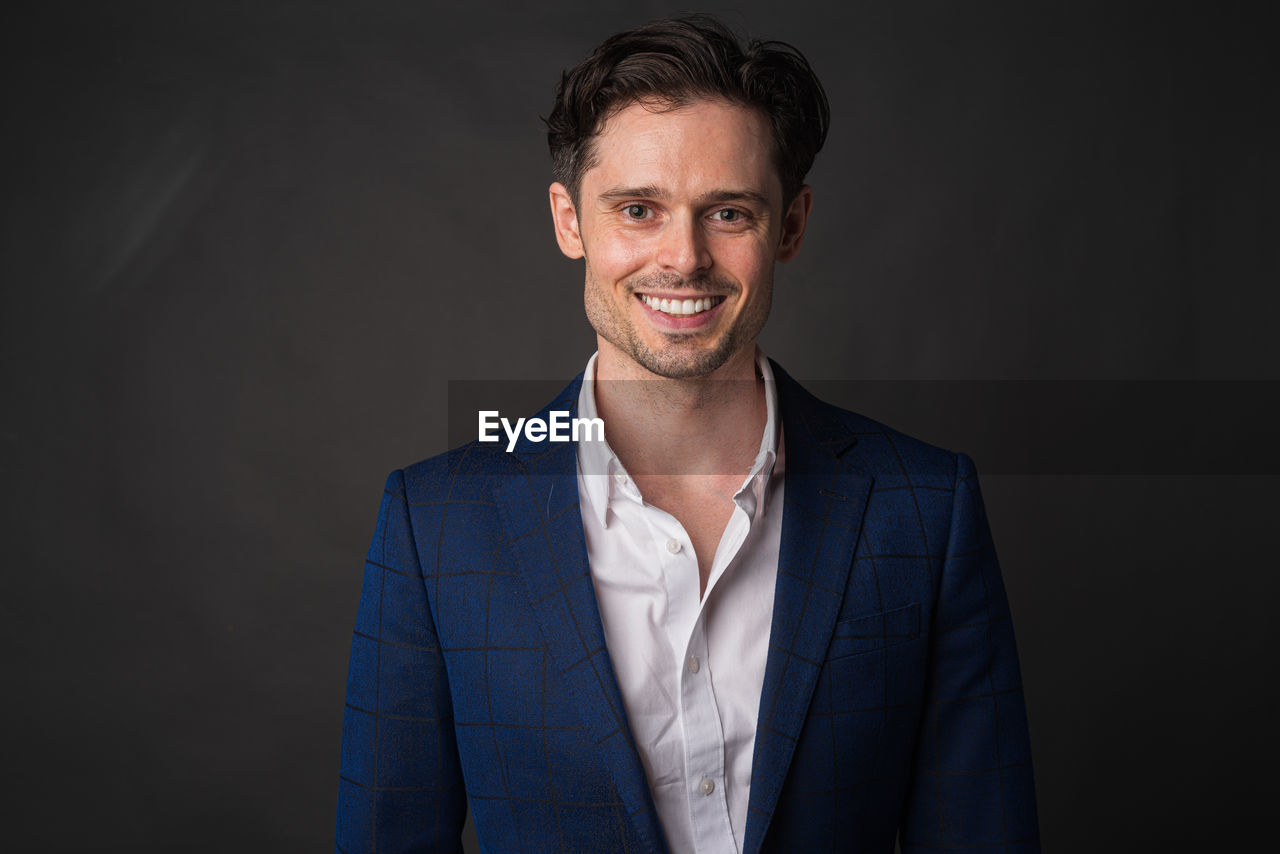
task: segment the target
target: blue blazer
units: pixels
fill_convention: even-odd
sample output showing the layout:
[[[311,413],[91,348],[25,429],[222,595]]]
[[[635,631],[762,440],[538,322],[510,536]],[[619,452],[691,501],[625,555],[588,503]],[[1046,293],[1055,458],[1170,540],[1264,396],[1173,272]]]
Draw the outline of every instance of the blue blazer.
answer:
[[[772,626],[755,743],[744,852],[892,852],[900,831],[902,854],[1040,851],[1028,734],[1011,620],[973,465],[968,458],[935,448],[814,398],[774,363],[786,445],[785,506]],[[609,657],[590,573],[578,501],[575,446],[523,441],[514,449],[474,442],[389,476],[365,570],[352,650],[344,720],[336,850],[342,852],[457,852],[468,803],[482,849],[493,852],[668,852]],[[545,410],[576,410],[581,375]]]

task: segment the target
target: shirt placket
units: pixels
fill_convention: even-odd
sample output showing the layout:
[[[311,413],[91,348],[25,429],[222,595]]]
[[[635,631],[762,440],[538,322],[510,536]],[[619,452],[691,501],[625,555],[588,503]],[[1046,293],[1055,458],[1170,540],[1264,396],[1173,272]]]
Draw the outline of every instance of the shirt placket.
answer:
[[[725,783],[724,738],[708,660],[705,620],[701,608],[687,647],[684,665],[681,670],[681,713],[685,736],[685,777],[695,848],[701,854],[718,854],[736,851],[730,823]]]
[[[684,530],[673,517],[664,513],[663,527],[654,526],[669,596],[667,629],[678,677],[680,707],[679,711],[684,755],[684,782],[695,849],[700,854],[734,854],[736,847],[731,827],[725,781],[726,773],[723,730],[713,685],[708,650],[705,598],[700,596],[697,560]],[[735,519],[730,524],[741,524],[741,520]]]

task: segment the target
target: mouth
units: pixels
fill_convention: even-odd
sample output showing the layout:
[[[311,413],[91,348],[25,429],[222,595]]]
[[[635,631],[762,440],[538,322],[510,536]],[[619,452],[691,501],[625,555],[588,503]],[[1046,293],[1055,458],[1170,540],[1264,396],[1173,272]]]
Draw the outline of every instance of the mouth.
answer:
[[[641,293],[637,296],[652,310],[674,317],[690,317],[710,311],[724,301],[724,296],[712,295],[694,298],[671,298]]]

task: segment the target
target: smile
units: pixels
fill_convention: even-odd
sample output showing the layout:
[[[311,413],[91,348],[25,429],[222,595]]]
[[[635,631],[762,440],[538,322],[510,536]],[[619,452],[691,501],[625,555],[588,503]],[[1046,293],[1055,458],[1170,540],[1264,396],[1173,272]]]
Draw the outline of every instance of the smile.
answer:
[[[683,300],[652,297],[646,294],[639,294],[640,297],[645,304],[652,309],[673,316],[683,317],[698,314],[713,308],[724,300],[724,296],[714,296]]]

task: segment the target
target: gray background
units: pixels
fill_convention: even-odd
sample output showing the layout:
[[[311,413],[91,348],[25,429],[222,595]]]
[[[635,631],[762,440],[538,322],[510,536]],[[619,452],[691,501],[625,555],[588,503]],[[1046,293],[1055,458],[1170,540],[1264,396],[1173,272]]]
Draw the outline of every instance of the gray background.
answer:
[[[444,449],[449,380],[568,380],[595,345],[582,313],[580,267],[558,255],[547,212],[548,161],[541,129],[559,73],[607,34],[673,10],[664,3],[563,2],[533,11],[411,3],[10,3],[0,33],[4,72],[0,471],[4,497],[0,629],[4,652],[2,847],[22,851],[321,851],[331,846],[346,662],[364,556],[386,471]],[[800,380],[1184,380],[1187,413],[1156,419],[1163,464],[1124,471],[1003,470],[982,480],[1019,634],[1047,851],[1227,850],[1260,840],[1275,810],[1276,684],[1266,652],[1275,647],[1277,470],[1248,464],[1276,410],[1203,409],[1198,392],[1222,380],[1280,380],[1274,29],[1241,4],[751,3],[710,7],[738,29],[800,45],[826,83],[835,120],[814,172],[815,211],[802,257],[781,269],[764,348]],[[1001,408],[971,407],[964,425],[918,417],[898,425],[944,446],[975,434],[1018,449],[1026,434]],[[1239,434],[1233,465],[1207,471],[1186,461]]]

